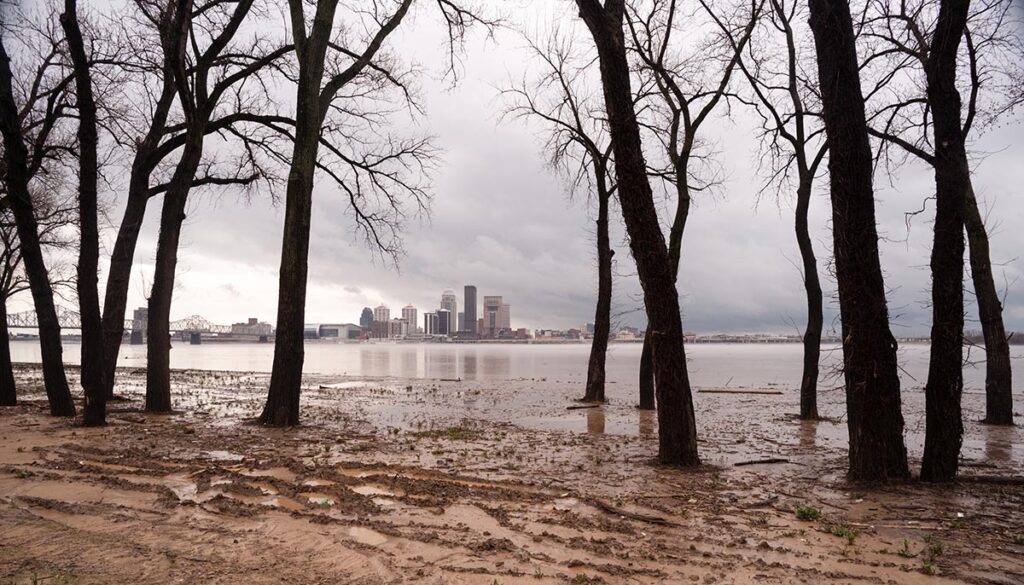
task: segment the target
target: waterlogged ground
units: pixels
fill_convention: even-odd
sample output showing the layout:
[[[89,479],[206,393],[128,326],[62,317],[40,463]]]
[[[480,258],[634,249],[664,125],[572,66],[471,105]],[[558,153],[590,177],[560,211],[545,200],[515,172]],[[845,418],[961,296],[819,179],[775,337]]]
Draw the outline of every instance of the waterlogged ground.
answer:
[[[597,409],[566,410],[583,391],[579,382],[539,379],[468,381],[322,376],[306,378],[301,429],[266,429],[247,422],[259,410],[268,380],[265,374],[183,371],[173,373],[177,414],[157,417],[140,412],[144,375],[125,369],[117,392],[129,400],[113,404],[107,428],[89,429],[46,416],[39,369],[24,365],[17,370],[23,405],[0,411],[0,583],[472,583],[1024,583],[1024,486],[1024,434],[1020,429],[979,426],[983,396],[975,390],[965,394],[966,433],[962,474],[977,480],[939,488],[914,484],[871,488],[845,483],[845,428],[840,390],[822,390],[822,413],[836,419],[815,424],[795,421],[796,395],[792,388],[774,385],[695,394],[704,467],[684,472],[655,464],[657,420],[620,399]],[[908,447],[917,466],[923,431],[921,391],[908,387],[904,397]]]

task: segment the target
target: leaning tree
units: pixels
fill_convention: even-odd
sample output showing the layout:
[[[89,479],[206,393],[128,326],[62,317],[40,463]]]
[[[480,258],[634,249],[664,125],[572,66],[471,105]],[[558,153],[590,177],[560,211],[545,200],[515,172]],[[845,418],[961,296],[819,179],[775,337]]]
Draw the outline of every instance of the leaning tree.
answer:
[[[8,21],[0,29],[0,132],[4,144],[3,173],[6,194],[3,201],[14,219],[21,257],[37,314],[45,386],[51,413],[56,416],[75,416],[75,408],[64,370],[60,330],[49,273],[43,251],[32,188],[32,180],[42,169],[67,152],[67,141],[61,137],[61,122],[68,108],[67,91],[71,79],[64,74],[61,62],[61,46],[52,21],[46,21],[42,29],[52,34],[38,35],[27,29],[15,29],[9,10]],[[7,51],[9,46],[18,47],[20,56],[41,57],[30,65],[13,65]],[[14,29],[23,32],[24,36],[13,34]]]
[[[682,1],[627,3],[626,21],[632,42],[631,49],[638,59],[641,85],[652,89],[639,91],[646,114],[641,121],[660,148],[653,163],[649,163],[652,177],[663,183],[676,202],[668,236],[668,262],[674,278],[678,278],[683,246],[683,238],[694,196],[712,190],[718,183],[717,165],[706,137],[706,124],[730,96],[730,82],[762,8],[763,0],[723,8],[721,3],[713,7],[702,0],[698,2],[700,8],[692,12]],[[648,327],[641,356],[639,375],[639,405],[641,409],[655,409],[655,376],[652,366],[651,337],[652,329]],[[696,41],[679,29],[686,25],[690,32],[706,25],[713,31],[712,22],[723,26],[724,33],[712,32]],[[709,16],[706,23],[696,17],[702,14]]]
[[[506,114],[539,123],[543,130],[542,152],[548,157],[551,167],[567,178],[571,195],[582,192],[597,200],[596,245],[598,268],[598,293],[595,311],[594,332],[590,353],[583,402],[605,402],[605,365],[611,325],[613,255],[609,234],[609,207],[615,190],[606,121],[598,103],[594,103],[591,79],[594,67],[593,58],[583,53],[571,34],[563,34],[556,28],[542,43],[526,38],[529,52],[541,68],[530,80],[525,79],[501,92],[508,101]]]
[[[636,263],[643,292],[649,328],[652,332],[653,365],[657,394],[659,430],[659,458],[663,463],[687,466],[699,465],[696,429],[691,390],[687,369],[678,292],[667,246],[660,224],[643,151],[640,126],[636,113],[624,28],[626,8],[623,0],[575,0],[581,16],[597,49],[609,134],[611,140],[619,202],[630,240],[630,249]]]

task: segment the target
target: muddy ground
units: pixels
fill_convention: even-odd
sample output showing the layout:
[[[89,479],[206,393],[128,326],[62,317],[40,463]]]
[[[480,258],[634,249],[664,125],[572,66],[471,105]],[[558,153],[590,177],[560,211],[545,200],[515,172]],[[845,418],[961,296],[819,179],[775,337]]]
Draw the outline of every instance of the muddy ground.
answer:
[[[263,401],[267,375],[186,371],[173,373],[177,414],[158,416],[140,412],[145,377],[140,371],[122,370],[117,392],[128,400],[113,403],[107,428],[91,429],[47,416],[38,368],[18,366],[22,405],[0,410],[0,583],[460,583],[488,585],[518,583],[1024,583],[1024,487],[1012,481],[1022,477],[1024,440],[1021,429],[979,426],[983,396],[976,391],[965,394],[966,433],[962,474],[980,480],[939,487],[911,484],[877,487],[850,485],[843,477],[846,453],[841,390],[823,391],[821,411],[833,420],[804,424],[795,419],[796,390],[767,385],[756,394],[699,391],[695,396],[704,467],[690,472],[656,465],[656,419],[625,402],[569,411],[581,385],[555,380],[457,381],[310,377],[303,392],[303,426],[293,430],[266,429],[250,423]],[[920,389],[904,392],[908,447],[917,466],[923,429]]]

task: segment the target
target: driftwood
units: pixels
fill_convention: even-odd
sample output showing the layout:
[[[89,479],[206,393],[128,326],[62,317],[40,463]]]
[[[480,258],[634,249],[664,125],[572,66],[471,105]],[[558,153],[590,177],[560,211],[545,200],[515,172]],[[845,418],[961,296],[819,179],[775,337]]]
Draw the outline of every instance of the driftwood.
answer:
[[[753,460],[739,462],[734,464],[736,467],[753,465],[766,464],[789,463],[791,462],[787,459],[781,458],[769,458],[765,459]]]
[[[700,393],[725,394],[747,394],[770,395],[780,395],[785,394],[781,391],[773,390],[736,390],[714,389],[698,389],[697,392]]]
[[[673,523],[663,517],[638,513],[630,512],[613,506],[609,504],[596,499],[590,500],[594,506],[607,513],[649,523],[661,525],[672,525]]]
[[[566,411],[567,410],[588,409],[597,408],[603,405],[601,404],[588,404],[586,405],[578,405],[570,406],[566,407]]]

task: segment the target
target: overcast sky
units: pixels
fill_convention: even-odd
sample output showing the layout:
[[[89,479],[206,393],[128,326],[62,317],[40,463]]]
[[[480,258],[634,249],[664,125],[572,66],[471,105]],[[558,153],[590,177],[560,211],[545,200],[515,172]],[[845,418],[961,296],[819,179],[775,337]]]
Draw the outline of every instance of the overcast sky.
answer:
[[[435,196],[430,217],[410,225],[399,270],[376,259],[353,232],[353,224],[337,191],[326,181],[319,181],[314,196],[307,322],[357,322],[362,307],[388,304],[394,316],[408,302],[423,310],[438,308],[443,289],[456,289],[462,310],[462,285],[476,284],[480,295],[502,295],[511,306],[513,327],[571,327],[592,321],[596,286],[592,233],[593,215],[585,200],[569,201],[564,180],[546,166],[537,129],[516,121],[502,121],[498,89],[520,75],[526,54],[516,36],[502,33],[492,42],[477,36],[469,39],[458,86],[435,78],[443,65],[443,38],[430,14],[417,14],[392,45],[431,73],[420,80],[427,114],[417,130],[434,134],[445,155],[432,189]],[[805,318],[790,200],[758,199],[757,152],[750,115],[734,108],[732,118],[712,120],[708,135],[716,141],[727,176],[720,194],[712,198],[698,196],[687,227],[679,286],[686,329],[701,332],[793,331]],[[228,323],[254,317],[273,322],[275,317],[283,212],[263,196],[247,202],[232,192],[194,196],[184,230],[172,319],[200,313],[215,322]],[[875,180],[882,260],[897,335],[926,334],[930,321],[928,301],[931,206],[907,228],[904,214],[919,208],[935,187],[929,169],[908,165],[891,187],[885,180]],[[988,155],[975,166],[975,188],[988,214],[997,284],[1006,287],[1005,317],[1008,329],[1024,330],[1024,285],[1019,254],[1024,248],[1024,127],[1017,122],[988,133],[973,148]],[[622,324],[643,325],[638,286],[616,206],[613,233],[618,245],[614,307]],[[160,201],[152,201],[139,244],[128,307],[143,306],[155,252]],[[811,223],[823,270],[829,249],[827,184],[821,181],[813,198]],[[529,3],[545,17],[575,18],[552,3]],[[112,220],[120,217],[123,200],[111,192]],[[829,300],[825,326],[835,326],[835,302]],[[25,296],[13,302],[12,312],[31,307]],[[108,252],[116,232],[112,226],[106,238]],[[664,218],[673,211],[668,201],[660,209]]]

